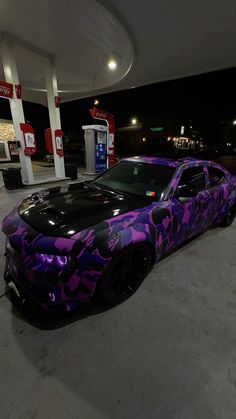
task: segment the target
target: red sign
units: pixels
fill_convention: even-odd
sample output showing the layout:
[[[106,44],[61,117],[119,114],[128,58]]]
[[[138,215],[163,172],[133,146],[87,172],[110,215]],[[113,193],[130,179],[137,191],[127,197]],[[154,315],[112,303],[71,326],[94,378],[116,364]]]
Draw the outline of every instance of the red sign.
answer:
[[[89,110],[92,117],[95,119],[105,120],[107,122],[108,128],[107,148],[108,160],[108,167],[111,167],[115,162],[115,152],[114,143],[115,123],[114,118],[112,114],[106,111],[99,109],[94,108]]]
[[[16,84],[18,85],[15,85],[16,97],[19,99],[21,99],[22,90],[22,86],[20,84]]]
[[[65,156],[64,155],[63,145],[62,134],[62,130],[60,129],[56,130],[55,131],[55,137],[56,153],[61,157]]]
[[[89,110],[92,117],[96,119],[99,119],[107,121],[109,130],[109,133],[115,134],[115,123],[114,118],[112,114],[106,111],[99,109],[94,108]]]
[[[55,107],[58,107],[56,108],[60,107],[62,97],[60,96],[55,96],[54,100],[55,98]]]
[[[45,135],[46,147],[47,151],[49,154],[53,154],[53,148],[52,139],[52,135],[51,128],[47,128],[45,131]]]
[[[0,97],[8,98],[12,98],[13,94],[13,85],[4,81],[0,81]]]
[[[23,123],[20,123],[20,127],[23,133],[25,146],[24,150],[24,154],[30,156],[36,153],[37,150],[35,138],[34,131],[33,127],[31,125]]]

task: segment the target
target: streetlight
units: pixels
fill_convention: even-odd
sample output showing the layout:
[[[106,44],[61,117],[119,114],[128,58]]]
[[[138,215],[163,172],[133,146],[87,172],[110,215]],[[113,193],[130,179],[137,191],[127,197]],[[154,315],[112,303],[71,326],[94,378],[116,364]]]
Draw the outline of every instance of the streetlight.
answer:
[[[234,120],[233,123],[233,125],[236,125],[236,120]]]
[[[138,124],[137,123],[137,118],[132,118],[131,120],[131,124],[134,125]]]

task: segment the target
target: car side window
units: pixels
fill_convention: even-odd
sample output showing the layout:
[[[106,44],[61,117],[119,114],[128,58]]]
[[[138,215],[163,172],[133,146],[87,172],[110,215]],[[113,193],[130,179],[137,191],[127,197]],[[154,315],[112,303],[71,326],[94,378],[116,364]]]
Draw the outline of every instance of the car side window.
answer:
[[[212,187],[216,186],[220,184],[224,181],[225,177],[225,173],[221,170],[217,168],[213,167],[208,167],[208,171],[209,177],[208,187]]]
[[[182,188],[188,186],[193,189],[194,189],[199,192],[205,189],[205,175],[203,169],[203,167],[194,167],[184,170],[183,172],[180,179],[178,186],[178,188]]]

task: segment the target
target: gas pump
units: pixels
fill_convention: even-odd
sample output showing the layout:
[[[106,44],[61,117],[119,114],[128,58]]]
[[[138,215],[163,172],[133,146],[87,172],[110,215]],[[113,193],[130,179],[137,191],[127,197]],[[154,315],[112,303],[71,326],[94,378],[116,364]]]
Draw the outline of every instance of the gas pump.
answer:
[[[96,119],[105,121],[107,125],[107,144],[108,166],[106,167],[111,167],[115,162],[115,145],[114,141],[115,127],[115,121],[113,116],[110,112],[103,110],[95,108],[89,110],[90,113],[93,118]]]
[[[108,130],[106,126],[102,125],[86,125],[82,127],[84,131],[85,142],[86,162],[86,174],[94,174],[99,173],[107,169],[108,165],[107,141],[108,137]]]

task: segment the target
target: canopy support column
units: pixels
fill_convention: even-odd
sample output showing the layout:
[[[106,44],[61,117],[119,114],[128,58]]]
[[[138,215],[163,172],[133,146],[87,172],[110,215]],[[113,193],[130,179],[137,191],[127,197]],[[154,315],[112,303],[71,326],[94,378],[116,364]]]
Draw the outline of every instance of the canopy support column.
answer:
[[[16,95],[15,88],[13,88],[13,96],[10,100],[10,105],[13,123],[15,131],[16,136],[16,140],[20,142],[19,156],[21,167],[22,179],[25,184],[29,183],[30,184],[34,182],[34,179],[32,166],[31,157],[24,154],[24,150],[25,146],[24,141],[23,134],[20,128],[20,123],[25,123],[24,113],[23,109],[22,100],[17,98]],[[3,68],[6,81],[14,86],[19,84],[19,80],[16,62],[14,54],[14,46],[11,42],[7,40],[3,40],[1,45],[2,57]]]
[[[59,107],[55,107],[55,99],[58,95],[57,80],[56,74],[55,67],[54,63],[52,61],[48,61],[46,65],[46,82],[47,98],[49,114],[50,124],[52,135],[53,151],[54,157],[55,173],[57,178],[65,178],[64,157],[59,156],[56,151],[55,134],[55,130],[61,130],[61,124]]]

